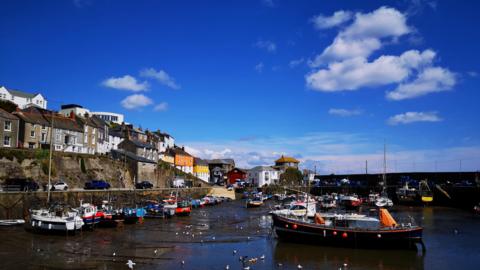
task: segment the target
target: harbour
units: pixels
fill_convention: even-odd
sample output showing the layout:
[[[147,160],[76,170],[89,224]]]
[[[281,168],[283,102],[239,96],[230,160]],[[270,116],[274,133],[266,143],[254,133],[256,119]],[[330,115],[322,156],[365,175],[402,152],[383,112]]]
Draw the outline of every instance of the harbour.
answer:
[[[453,267],[464,269],[474,269],[479,260],[478,253],[478,243],[480,236],[477,232],[480,221],[472,212],[445,207],[395,206],[390,210],[396,218],[411,217],[424,228],[424,238],[426,251],[410,250],[355,249],[291,243],[278,239],[272,231],[272,221],[269,213],[277,202],[269,199],[262,207],[246,208],[244,200],[236,200],[216,205],[193,210],[190,216],[165,219],[146,219],[141,223],[133,225],[125,225],[110,229],[96,228],[92,231],[84,230],[72,236],[36,234],[28,232],[21,226],[0,228],[3,239],[0,245],[0,258],[4,264],[5,269],[128,269],[126,262],[131,259],[135,264],[135,269],[227,269],[242,269],[245,265],[239,260],[240,256],[256,260],[249,263],[250,269],[297,269],[299,265],[305,269],[446,269]],[[455,246],[454,250],[447,247]]]

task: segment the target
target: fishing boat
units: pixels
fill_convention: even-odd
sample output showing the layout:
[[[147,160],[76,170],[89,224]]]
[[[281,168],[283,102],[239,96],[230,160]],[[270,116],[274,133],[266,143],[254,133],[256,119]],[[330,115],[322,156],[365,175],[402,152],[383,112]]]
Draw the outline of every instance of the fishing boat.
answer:
[[[298,201],[291,203],[289,207],[285,209],[281,209],[272,211],[271,213],[279,214],[283,215],[288,216],[306,217],[313,218],[316,212],[316,205],[315,201],[308,203],[307,203],[303,201]]]
[[[102,218],[103,214],[101,211],[100,214],[97,210],[97,207],[89,203],[81,203],[81,205],[78,209],[79,213],[83,220],[84,224],[84,226],[88,228],[92,228],[99,223],[101,218]]]
[[[259,207],[263,205],[263,201],[262,197],[258,196],[255,196],[255,197],[248,199],[246,203],[246,208],[252,208]]]
[[[140,207],[130,208],[132,207],[124,207],[122,210],[124,217],[124,223],[127,224],[134,224],[138,223],[143,222],[143,218],[145,217],[146,212],[144,208]]]
[[[185,200],[182,200],[177,203],[177,207],[175,211],[175,215],[180,216],[189,216],[191,212],[191,205],[189,201]]]
[[[354,195],[340,195],[339,198],[341,204],[348,210],[353,210],[358,209],[359,205],[360,206],[362,202],[361,198],[360,200],[357,195],[353,194]]]
[[[100,220],[98,224],[99,227],[116,227],[120,224],[124,222],[124,218],[123,211],[120,209],[116,209],[107,201],[102,201],[102,205],[101,206],[97,208],[97,215],[101,216],[100,217]]]
[[[413,187],[409,186],[409,182],[407,180],[402,187],[397,188],[396,193],[397,198],[399,202],[404,203],[414,203],[417,199],[418,196],[417,189]]]
[[[323,210],[329,210],[335,208],[336,208],[336,201],[333,195],[324,195],[319,198],[319,200],[320,208]]]
[[[419,182],[419,194],[421,198],[422,203],[427,204],[431,203],[433,200],[433,193],[430,188],[427,181],[425,180]]]
[[[30,223],[32,231],[36,232],[51,233],[74,233],[82,228],[84,224],[83,220],[80,215],[78,211],[74,209],[68,209],[64,207],[59,206],[55,206],[51,208],[45,208],[34,210],[30,210]]]
[[[198,208],[202,206],[201,204],[201,200],[199,199],[193,199],[192,198],[191,203],[192,208]]]
[[[2,219],[4,220],[0,220],[0,226],[16,226],[25,224],[25,220],[23,219]]]
[[[393,201],[387,197],[385,196],[381,196],[376,199],[374,203],[375,206],[381,208],[387,208],[387,209],[393,206]]]
[[[321,245],[356,248],[370,248],[383,249],[387,248],[398,249],[411,249],[416,248],[416,244],[420,243],[424,249],[422,237],[423,228],[410,223],[404,224],[398,224],[386,209],[379,209],[379,218],[369,217],[364,215],[350,214],[326,214],[316,213],[314,220],[288,216],[272,213],[273,225],[274,231],[281,240],[291,241]]]
[[[144,208],[146,213],[145,214],[145,218],[164,218],[165,216],[165,214],[164,205],[154,200],[149,200],[145,202],[145,204]]]

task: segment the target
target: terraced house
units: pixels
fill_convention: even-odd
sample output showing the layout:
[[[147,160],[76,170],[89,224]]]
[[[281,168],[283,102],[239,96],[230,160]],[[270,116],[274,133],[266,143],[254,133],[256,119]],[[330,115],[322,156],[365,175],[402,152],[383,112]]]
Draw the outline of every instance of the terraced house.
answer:
[[[8,112],[0,108],[0,137],[2,141],[0,144],[0,147],[13,147],[11,148],[17,147],[18,143],[19,123],[19,118]]]
[[[184,147],[180,148],[181,147],[173,147],[175,148],[171,148],[167,151],[172,155],[174,155],[174,161],[175,167],[183,171],[183,172],[193,174],[193,158],[190,154],[185,151]]]
[[[32,106],[20,111],[12,113],[20,119],[19,127],[18,146],[21,148],[28,148],[33,149],[42,148],[47,149],[49,148],[50,124],[48,120],[44,117],[43,113],[43,109]]]
[[[198,178],[206,182],[209,182],[210,175],[208,161],[198,158],[194,158],[193,174]]]

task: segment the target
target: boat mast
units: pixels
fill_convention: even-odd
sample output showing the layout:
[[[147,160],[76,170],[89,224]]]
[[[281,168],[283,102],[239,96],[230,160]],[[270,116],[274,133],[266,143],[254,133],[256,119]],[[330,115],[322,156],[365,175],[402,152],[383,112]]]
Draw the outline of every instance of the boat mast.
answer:
[[[53,139],[54,121],[54,114],[52,110],[51,115],[51,121],[50,138],[49,157],[48,179],[47,192],[47,204],[51,203],[50,202],[50,198],[51,180],[51,171],[52,163],[53,145]]]
[[[386,143],[384,139],[384,153],[383,170],[383,176],[382,183],[383,181],[382,193],[386,192],[385,191],[386,183],[386,170],[387,166],[386,155]]]

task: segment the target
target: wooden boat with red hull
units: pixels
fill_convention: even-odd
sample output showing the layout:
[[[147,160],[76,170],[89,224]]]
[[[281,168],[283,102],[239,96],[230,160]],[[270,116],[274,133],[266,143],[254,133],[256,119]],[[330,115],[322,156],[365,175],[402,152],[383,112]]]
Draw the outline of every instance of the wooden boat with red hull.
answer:
[[[314,221],[307,220],[272,214],[273,220],[273,227],[279,239],[288,241],[330,246],[357,248],[388,249],[416,249],[416,243],[420,244],[425,251],[422,239],[423,228],[418,226],[409,225],[397,225],[386,209],[381,209],[381,216],[385,215],[379,219],[357,215],[357,217],[352,216],[342,219],[339,214],[331,220],[327,221],[317,213]],[[372,226],[376,222],[378,222],[378,226]],[[365,223],[363,227],[359,225]]]
[[[191,205],[188,201],[184,200],[183,201],[179,201],[177,204],[177,208],[175,210],[175,215],[180,216],[189,216],[191,212]]]

